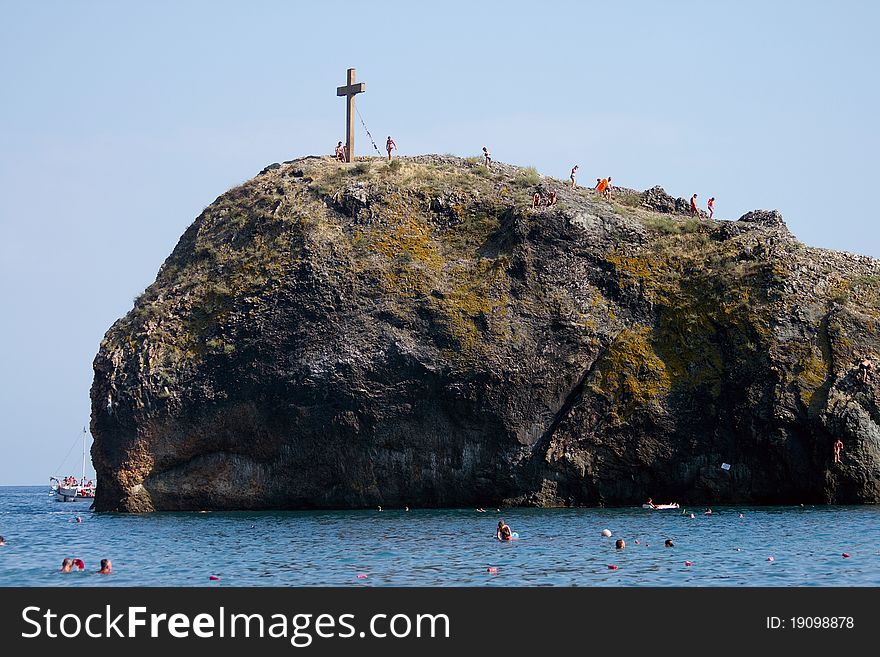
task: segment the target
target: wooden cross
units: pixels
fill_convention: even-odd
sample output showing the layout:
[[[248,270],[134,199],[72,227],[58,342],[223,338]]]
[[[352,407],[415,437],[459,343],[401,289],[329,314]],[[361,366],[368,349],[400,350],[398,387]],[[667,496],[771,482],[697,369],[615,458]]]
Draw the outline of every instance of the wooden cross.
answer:
[[[365,92],[365,83],[355,83],[355,69],[351,68],[347,70],[347,86],[337,87],[337,96],[347,96],[346,127],[346,145],[345,158],[346,162],[351,162],[353,157],[354,139],[355,94]]]

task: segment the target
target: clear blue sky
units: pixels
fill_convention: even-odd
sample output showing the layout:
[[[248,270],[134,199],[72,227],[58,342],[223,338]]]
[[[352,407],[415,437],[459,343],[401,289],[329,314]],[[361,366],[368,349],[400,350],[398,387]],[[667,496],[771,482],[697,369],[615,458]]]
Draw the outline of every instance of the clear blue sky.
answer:
[[[717,215],[733,219],[754,208],[779,208],[795,233],[808,244],[880,256],[872,191],[878,171],[878,5],[871,2],[447,2],[437,3],[321,2],[52,2],[0,0],[0,308],[0,485],[46,483],[88,422],[91,364],[103,334],[151,281],[181,234],[203,207],[271,162],[330,151],[343,134],[344,104],[334,93],[351,66],[368,87],[357,103],[377,143],[392,134],[402,154],[437,153],[476,154],[486,144],[497,160],[530,166],[562,178],[578,162],[583,182],[609,174],[621,185],[642,189],[659,183],[676,196],[716,197]],[[79,472],[76,447],[64,470]],[[358,151],[368,153],[369,143],[359,128]]]

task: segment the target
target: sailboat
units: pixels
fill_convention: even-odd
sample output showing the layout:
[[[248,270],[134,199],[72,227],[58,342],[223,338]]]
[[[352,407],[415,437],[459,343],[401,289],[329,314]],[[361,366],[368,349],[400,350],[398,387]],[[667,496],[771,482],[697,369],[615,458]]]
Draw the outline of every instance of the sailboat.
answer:
[[[93,500],[95,496],[96,486],[92,480],[86,480],[85,474],[87,430],[84,426],[82,437],[82,463],[81,476],[79,480],[72,476],[60,478],[54,476],[50,478],[50,484],[56,501],[65,502],[73,502],[86,499]]]

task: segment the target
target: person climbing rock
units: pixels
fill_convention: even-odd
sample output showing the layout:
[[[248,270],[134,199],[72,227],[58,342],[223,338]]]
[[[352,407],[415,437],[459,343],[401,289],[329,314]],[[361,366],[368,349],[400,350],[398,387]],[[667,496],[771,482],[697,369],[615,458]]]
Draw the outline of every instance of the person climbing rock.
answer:
[[[547,203],[548,206],[552,206],[556,204],[557,200],[557,194],[555,191],[551,191],[548,198]]]
[[[612,187],[611,182],[612,178],[609,176],[606,180],[606,184],[603,191],[603,195],[607,200],[611,200]]]
[[[541,200],[541,195],[537,192],[535,192],[533,196],[533,208],[538,208],[540,204]]]
[[[390,163],[392,156],[392,150],[397,148],[396,144],[389,134],[386,141],[386,148],[388,155],[388,159]]]
[[[713,219],[714,208],[714,204],[715,198],[711,197],[708,201],[707,205],[709,214],[709,219]]]
[[[843,446],[842,441],[838,438],[834,444],[833,448],[834,452],[834,463],[841,463],[841,453]]]
[[[697,195],[695,192],[691,198],[690,202],[692,215],[693,216],[699,217],[699,210],[697,204]]]
[[[596,189],[599,194],[603,196],[605,195],[605,191],[609,183],[608,178],[603,178],[597,183]]]
[[[872,360],[866,356],[861,358],[858,364],[858,372],[859,378],[862,383],[868,383],[868,376],[873,367]]]
[[[482,149],[484,157],[484,164],[488,170],[491,165],[491,154],[485,145]]]

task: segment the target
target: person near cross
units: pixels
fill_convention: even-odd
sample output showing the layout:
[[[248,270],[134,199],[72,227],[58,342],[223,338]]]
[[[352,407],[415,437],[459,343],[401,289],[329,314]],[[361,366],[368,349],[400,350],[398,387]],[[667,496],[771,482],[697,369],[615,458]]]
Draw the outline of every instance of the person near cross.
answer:
[[[344,162],[346,161],[345,152],[345,147],[340,140],[335,149],[335,157],[337,161]]]
[[[366,92],[364,83],[356,83],[356,72],[354,68],[350,68],[347,72],[347,84],[341,87],[337,87],[337,96],[346,97],[346,140],[344,154],[344,161],[351,162],[354,155],[354,121],[356,113],[355,104],[355,95]]]
[[[391,161],[392,157],[392,149],[397,149],[396,144],[389,134],[386,141],[386,148],[388,155],[388,160]]]
[[[491,154],[485,145],[482,150],[484,157],[484,164],[488,170],[491,165]]]

